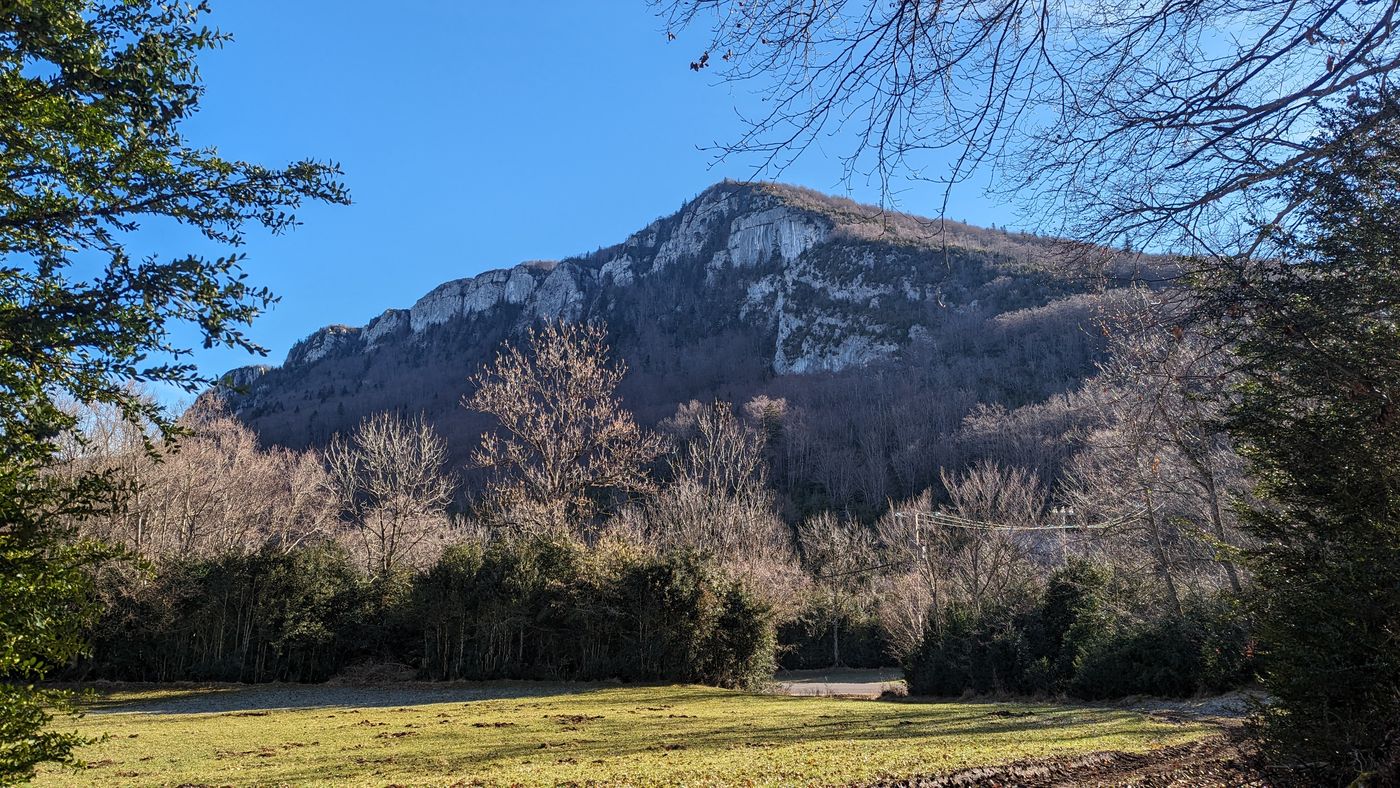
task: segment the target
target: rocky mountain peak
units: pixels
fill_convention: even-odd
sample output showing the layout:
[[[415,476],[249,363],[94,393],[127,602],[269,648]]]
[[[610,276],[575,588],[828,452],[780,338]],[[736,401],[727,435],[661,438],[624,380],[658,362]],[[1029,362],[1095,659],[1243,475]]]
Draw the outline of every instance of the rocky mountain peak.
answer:
[[[660,277],[679,264],[700,262],[710,279],[726,269],[755,269],[771,262],[786,266],[831,237],[836,224],[809,204],[798,204],[799,191],[778,185],[723,182],[705,190],[673,215],[655,221],[591,260],[533,261],[442,283],[406,309],[390,308],[363,327],[334,325],[322,328],[295,344],[286,357],[283,368],[310,366],[335,353],[373,350],[390,339],[417,336],[433,327],[507,310],[514,329],[546,319],[581,320],[601,288],[626,288],[647,277]],[[790,369],[780,352],[775,357],[780,372]]]
[[[493,355],[500,342],[543,320],[597,320],[608,324],[616,350],[629,362],[640,399],[680,399],[784,378],[851,373],[869,365],[944,352],[961,325],[981,325],[1010,310],[1044,307],[1084,289],[1035,262],[1047,255],[1048,244],[1039,238],[905,216],[784,184],[722,182],[706,189],[671,215],[656,219],[613,246],[559,261],[532,261],[442,283],[411,304],[388,309],[361,327],[337,325],[321,328],[293,346],[281,367],[247,367],[229,372],[222,387],[236,413],[276,436],[301,435],[300,442],[320,440],[373,410],[409,408],[455,415],[465,380]]]
[[[1071,390],[1093,371],[1102,338],[1088,328],[1101,298],[1080,275],[1063,276],[1051,243],[1037,237],[907,216],[790,186],[723,182],[701,192],[673,214],[654,220],[610,247],[557,261],[532,261],[445,282],[410,304],[396,304],[362,326],[333,325],[317,330],[293,347],[282,366],[243,367],[226,375],[219,389],[232,411],[267,443],[299,448],[321,445],[376,412],[422,413],[441,433],[461,463],[494,422],[459,406],[473,376],[503,343],[540,320],[589,320],[607,323],[612,352],[629,367],[620,394],[641,423],[657,425],[690,400],[782,401],[785,483],[797,498],[826,508],[915,494],[970,441],[958,428],[980,402],[1013,409]],[[855,447],[851,435],[877,436]]]

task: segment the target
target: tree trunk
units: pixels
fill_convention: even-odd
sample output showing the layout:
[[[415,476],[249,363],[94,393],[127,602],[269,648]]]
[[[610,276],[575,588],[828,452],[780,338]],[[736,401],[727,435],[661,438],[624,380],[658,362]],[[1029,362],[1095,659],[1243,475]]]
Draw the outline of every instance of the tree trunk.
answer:
[[[1184,612],[1179,593],[1174,580],[1154,508],[1151,490],[1149,486],[1144,486],[1143,491],[1146,504],[1146,515],[1157,559],[1175,612],[1178,618],[1184,617]]]

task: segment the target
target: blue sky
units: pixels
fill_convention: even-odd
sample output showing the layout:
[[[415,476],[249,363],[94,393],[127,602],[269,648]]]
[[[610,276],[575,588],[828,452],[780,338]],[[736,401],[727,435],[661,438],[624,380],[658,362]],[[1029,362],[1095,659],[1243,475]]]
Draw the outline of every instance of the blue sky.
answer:
[[[740,127],[734,108],[756,106],[755,86],[732,88],[687,67],[704,43],[693,33],[668,42],[661,23],[642,0],[537,3],[417,2],[400,5],[324,0],[215,0],[211,23],[236,37],[228,48],[206,53],[200,62],[207,89],[200,114],[185,126],[191,141],[214,145],[226,156],[274,165],[306,156],[340,161],[355,204],[349,207],[310,206],[299,213],[305,225],[282,237],[250,233],[245,267],[254,281],[271,287],[283,301],[256,323],[251,333],[278,364],[294,341],[329,323],[362,324],[387,307],[406,307],[438,283],[531,259],[554,259],[616,242],[723,177],[750,178],[753,162],[731,161],[717,166],[702,146],[732,137]],[[842,184],[839,162],[814,150],[783,174],[782,180],[875,202],[878,190],[864,183]],[[949,215],[979,224],[1014,222],[1014,217],[968,188],[958,193]],[[213,349],[194,356],[203,371],[213,373],[256,361],[243,353]],[[145,243],[164,252],[191,251],[191,242],[152,228]],[[902,197],[901,208],[931,213],[938,197],[923,187]]]

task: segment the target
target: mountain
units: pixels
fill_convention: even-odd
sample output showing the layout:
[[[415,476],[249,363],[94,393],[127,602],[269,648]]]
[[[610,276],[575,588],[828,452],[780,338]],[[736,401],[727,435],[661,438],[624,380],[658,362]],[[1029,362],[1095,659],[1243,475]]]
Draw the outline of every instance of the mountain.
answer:
[[[295,344],[280,367],[244,367],[228,372],[221,387],[233,411],[268,443],[301,447],[321,444],[371,412],[387,409],[427,413],[462,458],[489,424],[458,406],[468,378],[490,359],[501,342],[544,319],[604,321],[617,354],[629,365],[623,397],[644,422],[656,423],[689,399],[723,398],[740,404],[760,396],[783,413],[781,434],[773,449],[777,485],[797,511],[824,504],[864,510],[936,483],[938,466],[970,458],[968,416],[1042,406],[1092,375],[1102,342],[1090,326],[1101,295],[1090,276],[1065,272],[1060,245],[1048,239],[896,214],[784,184],[723,182],[707,189],[672,215],[658,219],[617,245],[560,261],[535,261],[441,284],[407,308],[391,308],[361,327],[332,325]],[[1037,470],[1053,474],[1058,457],[1048,457]]]

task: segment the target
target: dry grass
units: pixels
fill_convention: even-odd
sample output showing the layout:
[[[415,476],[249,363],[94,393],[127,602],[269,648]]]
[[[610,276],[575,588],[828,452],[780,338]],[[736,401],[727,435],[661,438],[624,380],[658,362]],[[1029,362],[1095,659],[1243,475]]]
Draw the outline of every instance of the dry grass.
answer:
[[[89,765],[79,773],[47,771],[37,785],[327,784],[348,785],[551,785],[574,782],[640,785],[659,784],[827,785],[999,763],[1030,757],[1107,750],[1141,751],[1198,738],[1214,729],[1200,723],[1170,724],[1134,712],[1077,706],[959,702],[930,703],[858,701],[748,694],[694,686],[569,688],[557,685],[490,685],[485,688],[364,690],[321,687],[287,687],[241,690],[127,692],[105,699],[77,724],[87,734],[107,734],[107,740],[82,751]]]

